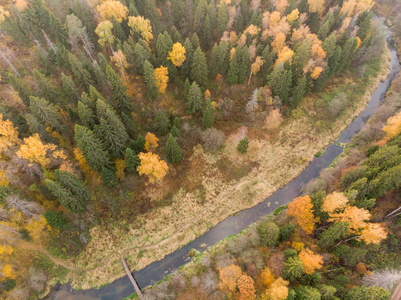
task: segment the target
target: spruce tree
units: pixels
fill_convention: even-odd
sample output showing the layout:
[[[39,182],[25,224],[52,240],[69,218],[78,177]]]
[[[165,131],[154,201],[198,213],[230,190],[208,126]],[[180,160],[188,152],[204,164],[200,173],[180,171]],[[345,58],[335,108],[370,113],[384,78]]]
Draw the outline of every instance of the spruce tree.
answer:
[[[127,38],[125,33],[120,23],[112,16],[111,19],[111,21],[113,25],[113,31],[114,35],[120,42],[124,42],[126,39]]]
[[[73,81],[70,76],[64,75],[66,74],[62,73],[62,96],[64,100],[63,102],[72,104],[76,105],[79,99],[79,94],[74,82]]]
[[[96,117],[92,110],[86,105],[80,101],[78,101],[78,111],[79,117],[83,125],[84,125],[89,128],[93,128],[93,127],[96,123]]]
[[[110,161],[107,152],[106,152],[102,143],[100,139],[89,129],[87,127],[76,124],[75,127],[75,140],[79,149],[80,149],[84,156],[89,166],[95,170],[101,171],[103,167],[110,165]]]
[[[239,69],[238,54],[236,50],[230,62],[230,67],[226,78],[227,84],[231,85],[239,83]]]
[[[155,126],[157,130],[162,136],[166,135],[169,131],[170,123],[166,116],[164,114],[161,110],[158,110],[155,120]]]
[[[326,39],[330,30],[330,22],[329,20],[325,22],[320,27],[317,34],[320,40],[322,40],[322,41]]]
[[[295,46],[294,49],[294,53],[292,62],[291,66],[293,78],[294,83],[298,81],[302,75],[303,73],[303,69],[307,62],[308,62],[310,55],[310,45],[308,41],[303,41]]]
[[[186,50],[186,59],[183,63],[180,69],[182,73],[185,77],[189,77],[190,75],[192,60],[194,49],[191,41],[187,38],[186,39],[183,45]]]
[[[273,94],[274,95],[279,95],[280,87],[281,80],[284,75],[285,70],[284,65],[283,63],[279,63],[273,70],[273,72],[272,72],[266,76],[267,85]]]
[[[208,14],[205,19],[205,22],[203,30],[202,42],[203,48],[207,51],[208,51],[211,45],[212,35],[212,22],[210,18],[209,14]]]
[[[135,151],[130,148],[127,148],[125,153],[126,161],[126,168],[128,172],[133,173],[137,173],[137,168],[140,164],[140,160],[138,156],[135,152]]]
[[[341,53],[341,58],[339,63],[340,65],[339,69],[340,71],[344,71],[348,69],[351,65],[352,61],[354,57],[355,51],[357,45],[357,41],[355,38],[351,38],[346,41]]]
[[[156,85],[155,71],[153,67],[150,62],[147,59],[144,64],[144,77],[147,89],[147,94],[149,98],[153,100],[157,98],[158,93],[158,89]]]
[[[84,89],[88,90],[90,85],[94,83],[93,82],[89,73],[83,66],[82,62],[77,59],[77,57],[70,53],[69,52],[68,57],[70,66],[73,74],[76,80],[80,85]]]
[[[237,146],[237,151],[243,154],[246,153],[249,146],[249,141],[247,137],[244,138],[240,140],[238,145]]]
[[[96,100],[92,100],[92,98],[85,92],[84,91],[81,95],[81,102],[87,106],[94,112],[95,112],[96,108],[96,104],[97,98]]]
[[[91,100],[93,105],[93,109],[95,108],[97,100],[100,99],[103,101],[106,101],[104,97],[97,91],[95,87],[91,85],[89,90],[90,90],[89,96]]]
[[[168,61],[167,57],[173,46],[173,42],[171,38],[171,37],[167,31],[166,31],[162,34],[161,32],[158,36],[156,44],[157,58],[157,63],[161,65],[166,66]]]
[[[222,2],[219,7],[218,10],[218,23],[217,27],[218,37],[221,37],[223,34],[225,30],[226,32],[227,25],[229,18],[228,14],[227,7],[224,2]]]
[[[279,94],[279,96],[283,102],[287,103],[289,95],[290,90],[292,85],[292,71],[290,70],[285,70],[285,71],[280,79],[279,88],[278,96]]]
[[[365,41],[366,38],[371,30],[372,22],[371,22],[373,15],[374,14],[370,11],[367,10],[361,14],[358,18],[357,21],[357,25],[359,26],[358,33],[358,37],[362,40],[360,41]]]
[[[170,134],[167,143],[167,157],[169,161],[173,163],[177,163],[181,161],[182,157],[182,153],[181,149],[172,134]]]
[[[143,136],[139,134],[136,141],[130,143],[130,148],[131,148],[136,152],[134,153],[138,154],[145,151],[145,145],[146,141],[144,137]]]
[[[191,86],[188,98],[188,105],[189,109],[192,113],[196,113],[197,111],[201,110],[203,103],[203,96],[200,88],[196,82],[193,82]]]
[[[6,78],[8,78],[8,81],[11,85],[15,91],[17,91],[19,96],[24,103],[25,105],[29,105],[30,97],[33,93],[29,86],[20,78],[16,77],[14,74],[6,73]]]
[[[137,132],[136,127],[130,115],[128,115],[123,112],[121,114],[121,118],[124,125],[129,136],[132,138],[135,136],[136,136]]]
[[[122,122],[112,107],[107,104],[102,100],[98,99],[96,106],[97,114],[100,124],[96,131],[98,137],[102,139],[105,143],[106,149],[108,149],[113,156],[120,156],[125,149],[125,145],[128,139],[128,135],[124,126]]]
[[[132,105],[128,96],[126,93],[127,88],[124,86],[120,78],[109,65],[108,65],[106,69],[106,72],[108,79],[110,83],[111,93],[113,102],[117,104],[119,108],[120,112],[123,112],[127,114],[131,113],[132,109]]]
[[[145,61],[150,59],[150,55],[148,50],[145,45],[143,45],[144,42],[141,38],[140,41],[139,41],[135,44],[133,52],[134,56],[134,60],[133,65],[135,70],[140,74],[144,74],[144,65]]]
[[[178,128],[174,125],[173,126],[171,130],[171,134],[175,137],[180,137],[180,132]]]
[[[298,106],[305,95],[306,92],[307,78],[304,74],[298,82],[293,93],[293,101],[292,105],[293,107],[297,107]]]
[[[238,56],[238,62],[239,66],[238,71],[238,83],[242,84],[243,83],[250,72],[250,65],[249,50],[247,46],[243,47],[239,46],[237,46]]]
[[[66,171],[58,170],[56,170],[55,173],[56,178],[59,183],[65,188],[69,190],[74,196],[80,198],[80,200],[85,201],[86,201],[90,198],[90,194],[88,189],[84,184],[84,182],[75,175]]]
[[[194,33],[193,34],[191,38],[191,42],[193,49],[198,49],[196,48],[200,47],[200,43],[199,38],[196,32]]]
[[[102,181],[105,186],[111,188],[117,184],[118,183],[118,179],[115,176],[115,169],[113,168],[104,167],[101,171]]]
[[[86,207],[86,201],[84,201],[79,197],[75,197],[68,189],[64,187],[58,182],[47,179],[45,179],[45,183],[47,188],[57,197],[62,205],[70,210],[75,213],[81,213],[85,211]]]
[[[197,82],[202,87],[206,86],[208,78],[208,68],[205,55],[202,51],[200,47],[198,47],[195,51],[192,59],[191,70],[191,78],[192,80]]]
[[[181,122],[179,117],[175,116],[173,121],[173,125],[177,128],[181,128]]]
[[[62,99],[61,99],[56,87],[52,84],[51,80],[48,78],[43,74],[37,70],[33,70],[33,76],[35,80],[37,88],[38,88],[40,96],[48,100],[53,103],[60,103]]]
[[[220,51],[220,47],[215,43],[212,49],[211,54],[210,60],[209,77],[210,79],[214,80],[219,72],[220,72],[219,67]]]
[[[190,82],[189,82],[188,78],[186,78],[184,86],[185,98],[184,96],[185,102],[188,102],[189,98],[189,94],[191,86]]]
[[[322,47],[326,53],[326,60],[328,60],[333,56],[336,49],[336,41],[337,43],[336,33],[334,32],[328,36],[324,41],[322,44]]]
[[[220,44],[219,49],[219,57],[218,64],[219,72],[222,74],[220,75],[226,76],[230,66],[230,56],[228,46],[226,42],[224,41]]]
[[[58,110],[56,106],[45,99],[37,97],[31,96],[30,99],[30,105],[29,107],[32,113],[41,121],[45,124],[49,125],[56,130],[60,132],[65,132],[65,127],[62,123]]]
[[[199,0],[198,4],[195,11],[194,18],[194,29],[196,33],[200,38],[203,43],[204,39],[204,35],[205,21],[207,16],[207,12],[208,8],[206,0]]]
[[[206,105],[206,107],[203,112],[202,125],[203,129],[205,129],[213,127],[214,123],[215,116],[214,115],[214,110],[211,104],[211,101],[209,100]]]

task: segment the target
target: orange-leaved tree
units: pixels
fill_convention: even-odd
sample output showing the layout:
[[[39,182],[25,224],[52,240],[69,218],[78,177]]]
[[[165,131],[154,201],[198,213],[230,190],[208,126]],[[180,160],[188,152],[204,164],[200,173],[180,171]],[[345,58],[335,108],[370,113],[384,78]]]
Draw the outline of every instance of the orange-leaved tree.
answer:
[[[387,238],[388,232],[387,228],[385,224],[377,223],[369,223],[361,232],[361,236],[357,239],[362,240],[367,244],[378,244],[383,240]]]
[[[144,175],[148,176],[149,183],[153,183],[158,182],[163,179],[166,174],[168,170],[168,166],[166,162],[160,159],[158,155],[151,152],[146,153],[139,153],[138,156],[140,160],[140,164],[137,168],[137,170],[140,175]]]
[[[168,59],[170,59],[173,63],[175,66],[179,67],[183,64],[186,59],[185,53],[186,55],[186,50],[184,46],[180,43],[178,42],[173,45],[172,51],[169,52]]]
[[[146,136],[145,137],[145,149],[150,152],[155,150],[158,146],[158,143],[159,139],[153,134],[149,132],[148,132]]]
[[[239,295],[238,299],[241,300],[252,300],[256,298],[255,292],[256,292],[254,285],[254,280],[249,276],[245,274],[241,275],[237,282],[237,284],[239,291]]]
[[[231,293],[235,292],[237,284],[237,280],[241,277],[242,273],[242,271],[240,267],[236,265],[232,264],[232,265],[222,268],[219,271],[219,275],[220,279],[219,288],[223,291],[230,293]]]
[[[328,213],[334,213],[335,211],[344,209],[347,205],[348,203],[348,199],[343,193],[339,192],[333,192],[325,197],[323,204],[321,208],[324,211]]]
[[[298,197],[294,199],[294,201],[288,204],[288,208],[287,215],[294,217],[300,226],[307,234],[311,234],[314,229],[315,223],[318,222],[318,218],[315,218],[313,214],[313,205],[310,196],[305,196],[303,197]]]
[[[306,248],[299,253],[299,257],[303,264],[305,274],[312,274],[316,271],[314,270],[320,269],[323,265],[323,258],[322,256],[318,254],[314,254],[310,249]]]
[[[362,229],[364,229],[368,224],[365,222],[370,220],[371,215],[368,210],[364,209],[365,208],[360,208],[353,206],[348,205],[344,210],[343,212],[337,213],[332,213],[331,212],[329,221],[334,221],[347,222],[350,224],[349,227],[351,232],[357,232]]]

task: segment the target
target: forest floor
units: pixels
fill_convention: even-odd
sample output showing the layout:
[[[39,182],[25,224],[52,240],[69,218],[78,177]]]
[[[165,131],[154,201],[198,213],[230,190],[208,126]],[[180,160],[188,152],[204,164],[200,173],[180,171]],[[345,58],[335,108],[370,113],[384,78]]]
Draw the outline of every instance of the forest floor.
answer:
[[[107,284],[125,275],[120,260],[121,255],[127,258],[127,264],[133,269],[140,269],[190,242],[230,215],[259,203],[300,174],[317,153],[323,152],[326,147],[337,139],[341,133],[365,107],[377,85],[388,76],[389,54],[386,50],[378,66],[379,73],[373,75],[370,82],[364,82],[351,73],[333,79],[322,93],[308,95],[292,117],[287,117],[277,130],[268,130],[261,124],[249,126],[239,126],[229,134],[223,149],[217,152],[205,152],[199,144],[194,148],[185,168],[180,165],[171,167],[168,175],[160,185],[147,185],[146,190],[149,201],[166,203],[144,213],[135,215],[131,212],[130,217],[107,225],[100,223],[90,230],[90,241],[86,247],[70,266],[80,270],[72,270],[63,280],[71,282],[74,288],[87,289]],[[317,103],[326,97],[333,97],[344,92],[349,98],[346,108],[336,117],[329,120],[320,113]],[[236,150],[238,140],[246,133],[250,141],[248,153],[243,155]],[[129,201],[135,201],[136,194],[129,194],[129,200],[124,204],[129,211]],[[102,201],[100,192],[96,200]]]

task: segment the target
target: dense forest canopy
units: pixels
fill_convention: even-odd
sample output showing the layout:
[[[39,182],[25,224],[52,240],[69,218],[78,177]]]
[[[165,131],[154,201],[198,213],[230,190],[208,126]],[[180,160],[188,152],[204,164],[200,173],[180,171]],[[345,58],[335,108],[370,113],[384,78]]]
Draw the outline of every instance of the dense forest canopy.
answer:
[[[376,44],[381,41],[380,31],[373,25],[372,0],[329,1],[319,0],[170,0],[62,0],[14,0],[3,2],[0,8],[0,49],[2,68],[0,87],[3,99],[0,105],[0,237],[1,287],[3,295],[22,299],[41,293],[48,276],[42,271],[47,267],[23,249],[39,250],[48,249],[56,256],[78,255],[90,238],[88,228],[101,223],[114,212],[114,205],[120,205],[125,195],[121,187],[137,191],[160,184],[170,171],[183,173],[195,146],[201,142],[206,151],[216,151],[224,145],[224,129],[235,128],[244,120],[257,127],[262,123],[268,128],[275,128],[295,111],[308,94],[322,92],[330,81],[348,71],[356,60],[361,65],[382,53]],[[352,219],[360,210],[375,204],[370,200],[387,190],[381,169],[370,170],[374,155],[366,163],[345,176],[343,189],[364,190],[367,198],[339,201],[343,194],[331,194],[323,205],[337,227],[345,218],[351,231],[363,230],[361,239],[374,243],[386,236],[380,226],[360,227],[369,217],[359,220]],[[317,219],[308,210],[298,222],[306,233],[312,233]],[[137,215],[156,205],[139,199],[130,214]],[[336,118],[345,105],[345,99],[337,99],[329,109],[331,118]],[[249,138],[242,135],[235,146],[238,152],[245,155],[249,146]],[[293,203],[295,217],[297,209],[307,209],[311,198],[301,198]],[[103,188],[110,188],[116,200],[100,200]],[[303,254],[303,261],[318,261],[307,248]],[[388,128],[386,132],[393,132],[389,140],[399,134],[399,123]],[[312,263],[304,272],[310,274],[319,266]],[[240,269],[226,270],[242,276]],[[385,149],[395,155],[398,147]],[[341,203],[345,211],[335,213]],[[365,191],[363,184],[376,187]],[[278,279],[271,284],[283,285]],[[356,184],[350,177],[358,177]]]

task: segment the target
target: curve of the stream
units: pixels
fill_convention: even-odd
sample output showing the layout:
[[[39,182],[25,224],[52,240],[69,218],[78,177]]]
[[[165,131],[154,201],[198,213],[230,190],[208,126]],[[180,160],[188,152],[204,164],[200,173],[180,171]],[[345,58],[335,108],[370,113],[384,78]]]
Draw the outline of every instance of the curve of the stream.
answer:
[[[323,169],[327,168],[335,158],[343,152],[343,148],[339,144],[344,143],[348,143],[353,136],[360,131],[366,121],[375,111],[380,105],[393,80],[400,69],[400,65],[391,32],[387,27],[388,32],[387,39],[387,46],[391,52],[390,73],[387,79],[379,85],[372,95],[369,103],[364,111],[350,124],[346,130],[342,132],[340,138],[327,148],[324,154],[314,159],[302,173],[285,186],[276,192],[264,201],[249,209],[240,212],[229,217],[190,243],[170,254],[161,260],[153,263],[141,270],[134,272],[134,275],[140,287],[145,287],[153,284],[160,280],[165,276],[190,260],[189,252],[192,248],[201,251],[205,250],[205,245],[210,246],[231,235],[235,235],[264,216],[270,213],[275,209],[291,201],[301,193],[304,186],[311,180],[317,177]],[[111,300],[119,300],[129,296],[134,292],[133,287],[127,276],[126,276],[98,289],[76,291],[72,289],[69,284],[61,286],[56,286],[50,294],[45,299],[57,300],[61,299],[66,300],[90,300],[94,299]]]

